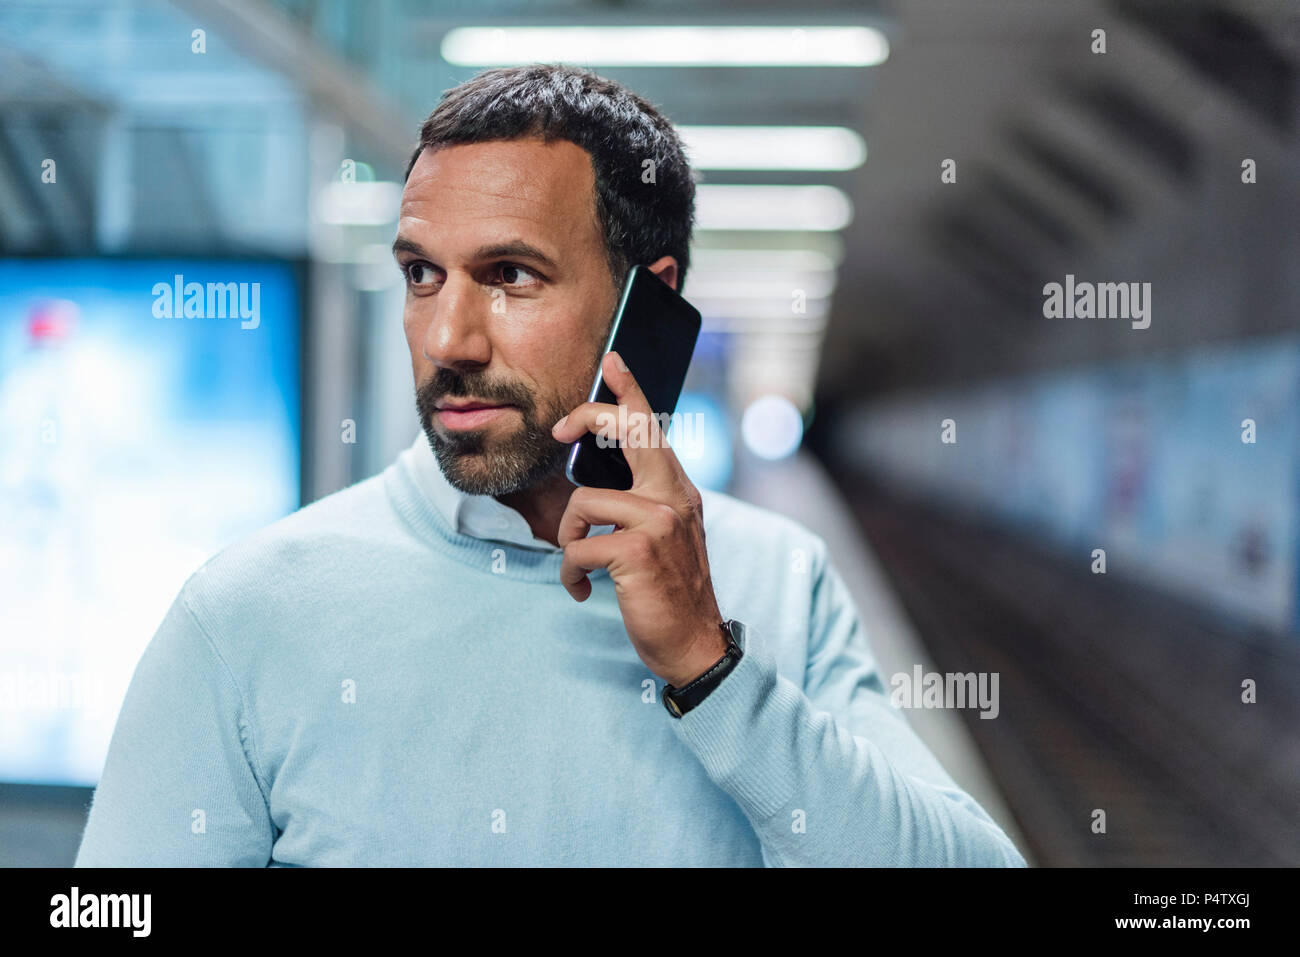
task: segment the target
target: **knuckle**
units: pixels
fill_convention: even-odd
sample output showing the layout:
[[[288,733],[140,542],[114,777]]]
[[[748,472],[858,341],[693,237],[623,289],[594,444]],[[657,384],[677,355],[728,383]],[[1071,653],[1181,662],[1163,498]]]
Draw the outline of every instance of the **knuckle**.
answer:
[[[665,504],[659,504],[654,507],[653,519],[658,526],[666,531],[673,529],[680,522],[680,517],[678,513],[671,505]]]

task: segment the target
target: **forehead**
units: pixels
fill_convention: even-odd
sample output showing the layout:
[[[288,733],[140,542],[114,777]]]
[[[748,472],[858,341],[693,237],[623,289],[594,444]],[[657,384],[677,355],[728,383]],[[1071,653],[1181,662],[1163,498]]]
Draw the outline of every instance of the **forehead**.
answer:
[[[450,146],[420,153],[402,193],[399,232],[428,234],[430,229],[447,238],[453,233],[471,243],[489,240],[505,230],[568,244],[595,240],[594,174],[588,152],[571,142],[559,139],[547,144],[540,137]]]

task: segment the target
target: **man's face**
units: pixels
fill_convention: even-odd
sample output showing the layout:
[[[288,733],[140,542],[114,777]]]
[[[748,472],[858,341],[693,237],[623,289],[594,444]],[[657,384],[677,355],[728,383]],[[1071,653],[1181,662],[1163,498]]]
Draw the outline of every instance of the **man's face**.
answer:
[[[424,430],[449,483],[470,494],[501,495],[526,489],[562,471],[567,448],[550,437],[553,424],[587,398],[618,298],[596,217],[593,172],[589,154],[574,143],[528,138],[423,150],[403,191],[395,255],[406,276],[404,327],[412,358],[417,405]]]

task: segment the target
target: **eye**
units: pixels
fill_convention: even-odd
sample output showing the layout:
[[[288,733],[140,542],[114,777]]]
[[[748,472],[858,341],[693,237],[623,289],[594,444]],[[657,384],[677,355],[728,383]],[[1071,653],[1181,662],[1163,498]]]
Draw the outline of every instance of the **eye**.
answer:
[[[501,263],[498,267],[498,273],[507,285],[524,287],[537,284],[539,276],[528,269],[513,263]],[[520,284],[515,281],[521,276],[529,277],[533,281]]]
[[[421,261],[415,261],[402,265],[402,271],[408,283],[413,286],[424,286],[431,285],[436,279],[433,269],[428,263]]]

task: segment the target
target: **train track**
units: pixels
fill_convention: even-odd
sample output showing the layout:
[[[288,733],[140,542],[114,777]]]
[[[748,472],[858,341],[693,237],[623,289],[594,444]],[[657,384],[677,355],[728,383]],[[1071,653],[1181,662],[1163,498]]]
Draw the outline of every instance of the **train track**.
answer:
[[[1047,866],[1295,866],[1300,864],[1300,640],[1240,630],[1185,602],[1114,574],[1092,575],[1087,562],[888,496],[856,477],[841,478],[841,487],[941,672],[998,671],[1001,715],[985,721],[973,711],[962,712],[1040,864]],[[1241,703],[1241,680],[1249,676],[1259,684],[1259,702]],[[1093,831],[1096,810],[1105,811],[1105,833]]]

